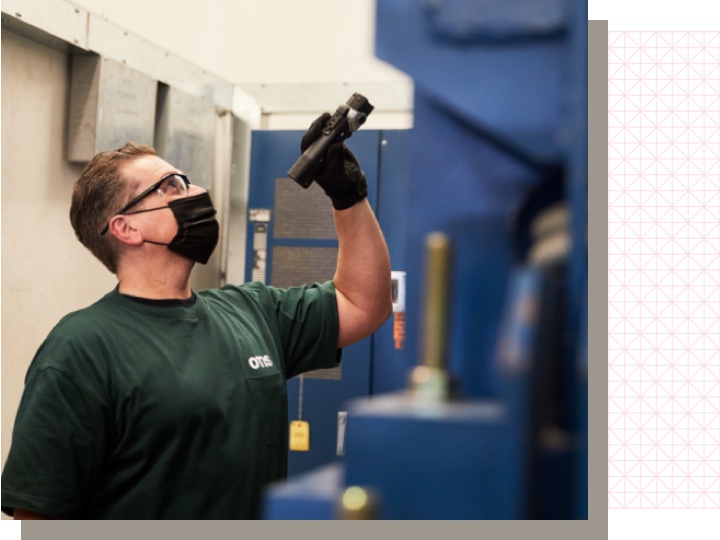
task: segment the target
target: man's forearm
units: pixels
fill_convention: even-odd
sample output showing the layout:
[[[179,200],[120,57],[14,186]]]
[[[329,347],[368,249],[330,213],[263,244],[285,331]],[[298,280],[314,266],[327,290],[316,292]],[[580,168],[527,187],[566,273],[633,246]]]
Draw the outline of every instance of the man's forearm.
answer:
[[[369,204],[366,199],[347,209],[334,212],[339,242],[339,248],[337,268],[333,281],[338,294],[338,303],[340,315],[340,347],[365,337],[376,330],[392,313],[391,293],[390,262],[388,250],[380,228]]]

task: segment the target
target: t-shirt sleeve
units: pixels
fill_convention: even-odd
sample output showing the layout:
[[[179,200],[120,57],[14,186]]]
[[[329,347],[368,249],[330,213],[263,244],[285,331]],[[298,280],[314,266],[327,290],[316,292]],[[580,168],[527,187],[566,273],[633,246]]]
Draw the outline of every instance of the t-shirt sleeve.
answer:
[[[16,507],[54,517],[75,517],[85,506],[101,468],[104,451],[105,430],[104,409],[98,398],[79,386],[67,375],[53,367],[31,368],[26,379],[26,388],[19,407],[13,431],[11,448],[2,475],[2,511],[11,515]]]
[[[283,352],[286,360],[287,378],[312,370],[324,368],[333,368],[340,364],[342,350],[338,349],[339,323],[336,294],[332,280],[321,284],[316,283],[309,287],[303,286],[286,289],[268,288],[274,300],[276,314],[283,344]]]

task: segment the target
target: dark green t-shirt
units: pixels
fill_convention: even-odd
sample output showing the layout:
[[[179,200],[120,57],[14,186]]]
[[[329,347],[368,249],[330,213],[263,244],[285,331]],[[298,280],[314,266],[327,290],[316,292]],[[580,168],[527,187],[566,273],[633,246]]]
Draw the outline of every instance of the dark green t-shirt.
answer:
[[[113,291],[91,306],[69,315],[56,326],[39,349],[27,373],[25,390],[18,410],[10,453],[2,475],[2,509],[7,513],[18,507],[56,517],[86,519],[244,519],[260,517],[262,487],[287,475],[287,378],[314,369],[335,367],[340,360],[336,295],[331,281],[320,285],[282,290],[255,283],[200,292],[192,307],[158,307],[135,302]]]

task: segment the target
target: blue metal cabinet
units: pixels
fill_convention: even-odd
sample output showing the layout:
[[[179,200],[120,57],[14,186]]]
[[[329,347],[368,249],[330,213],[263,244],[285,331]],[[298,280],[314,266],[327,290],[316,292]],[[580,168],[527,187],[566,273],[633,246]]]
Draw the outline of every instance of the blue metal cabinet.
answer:
[[[409,268],[406,263],[407,214],[411,165],[410,152],[413,130],[385,130],[381,132],[379,170],[378,199],[376,211],[377,217],[389,250],[392,270],[405,272],[411,274],[418,272],[419,268]],[[407,342],[403,348],[396,348],[394,337],[395,314],[372,336],[372,353],[371,394],[380,394],[400,390],[406,386],[409,371],[417,364],[416,359],[407,353]]]

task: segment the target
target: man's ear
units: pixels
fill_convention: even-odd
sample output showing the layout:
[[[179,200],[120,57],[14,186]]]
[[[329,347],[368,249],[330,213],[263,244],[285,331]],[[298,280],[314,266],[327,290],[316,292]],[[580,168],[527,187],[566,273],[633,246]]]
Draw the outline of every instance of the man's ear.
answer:
[[[112,218],[109,224],[109,229],[108,233],[111,234],[121,242],[130,245],[139,245],[143,243],[143,239],[141,234],[137,229],[133,228],[125,216],[117,215]]]

